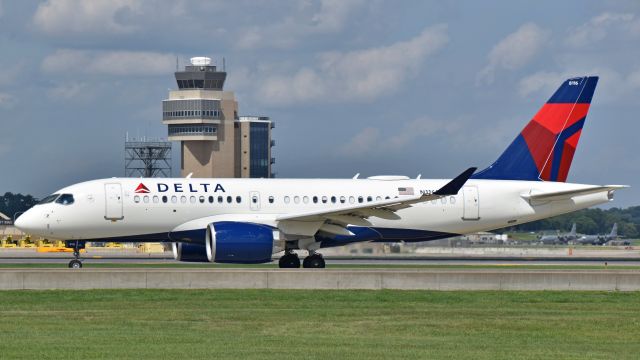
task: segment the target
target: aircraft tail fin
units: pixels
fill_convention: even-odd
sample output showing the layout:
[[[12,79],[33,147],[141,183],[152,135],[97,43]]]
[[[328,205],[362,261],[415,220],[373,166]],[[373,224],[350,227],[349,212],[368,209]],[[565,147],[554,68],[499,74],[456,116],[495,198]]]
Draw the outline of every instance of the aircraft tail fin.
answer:
[[[491,166],[475,174],[472,178],[478,179],[546,181],[566,182],[570,167],[598,80],[598,76],[589,76],[567,79],[541,108],[533,118],[504,152]]]
[[[575,237],[576,235],[576,223],[574,222],[571,229],[569,233],[569,236],[571,236]]]
[[[616,238],[618,236],[617,231],[617,223],[614,223],[610,234],[609,235],[610,238]]]

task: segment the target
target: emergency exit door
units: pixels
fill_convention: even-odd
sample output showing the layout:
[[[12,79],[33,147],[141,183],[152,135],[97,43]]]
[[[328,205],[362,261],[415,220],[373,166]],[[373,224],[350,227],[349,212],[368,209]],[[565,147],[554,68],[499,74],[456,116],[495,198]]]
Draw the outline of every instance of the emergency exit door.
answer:
[[[121,184],[117,183],[109,183],[105,185],[105,219],[110,220],[119,220],[123,219],[123,208],[122,189]]]
[[[463,211],[463,220],[479,220],[479,195],[478,188],[474,186],[463,187],[464,206]]]

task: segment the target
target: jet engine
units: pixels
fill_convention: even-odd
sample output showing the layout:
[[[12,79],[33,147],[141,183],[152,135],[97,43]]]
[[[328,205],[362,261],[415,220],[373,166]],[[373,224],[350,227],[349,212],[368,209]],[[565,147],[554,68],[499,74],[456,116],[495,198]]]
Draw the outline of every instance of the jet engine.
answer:
[[[205,232],[198,231],[201,238],[203,234],[205,239],[196,239],[190,237],[190,242],[178,242],[173,244],[174,259],[181,261],[216,262],[223,263],[263,263],[270,262],[272,254],[281,250],[277,248],[276,243],[279,238],[279,231],[269,226],[261,224],[229,221],[213,222],[208,225]],[[171,237],[180,241],[180,235],[174,233]]]

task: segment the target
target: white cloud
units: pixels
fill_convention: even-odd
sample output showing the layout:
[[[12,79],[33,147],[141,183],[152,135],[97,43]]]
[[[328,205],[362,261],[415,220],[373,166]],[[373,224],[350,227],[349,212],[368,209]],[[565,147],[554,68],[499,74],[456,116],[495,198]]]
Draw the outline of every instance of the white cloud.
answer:
[[[576,47],[582,47],[602,40],[607,37],[608,33],[615,28],[624,30],[623,32],[631,35],[640,34],[640,20],[636,19],[635,14],[631,13],[614,13],[606,12],[594,17],[587,22],[577,27],[570,29],[566,41],[568,45]]]
[[[286,104],[319,100],[328,101],[370,100],[394,91],[412,74],[420,68],[426,58],[444,46],[449,41],[445,24],[427,28],[419,35],[409,40],[398,42],[392,45],[348,52],[330,52],[321,54],[315,66],[302,68],[290,75],[268,75],[258,87],[259,99],[264,99],[270,104]]]
[[[74,101],[84,101],[93,98],[94,93],[91,88],[87,83],[83,82],[68,82],[64,83],[58,84],[54,87],[48,90],[47,95],[55,100]]]
[[[364,0],[321,0],[317,11],[308,11],[311,7],[304,3],[300,6],[297,14],[290,15],[278,22],[268,25],[250,27],[241,33],[236,43],[236,47],[240,49],[253,49],[265,47],[286,48],[293,46],[303,38],[310,35],[337,32],[343,28],[353,10],[364,4]]]
[[[492,49],[488,55],[488,64],[478,75],[478,81],[484,81],[489,84],[493,82],[496,70],[500,69],[513,70],[521,68],[529,63],[541,50],[549,38],[550,32],[541,28],[533,23],[526,23],[496,44]]]
[[[432,136],[436,134],[445,134],[449,135],[456,134],[461,127],[463,126],[461,122],[440,121],[425,116],[405,123],[394,133],[391,131],[384,132],[390,135],[380,139],[381,130],[374,127],[366,127],[356,134],[343,146],[338,150],[344,155],[358,156],[377,151],[402,151],[412,144],[417,139]]]
[[[365,154],[372,150],[379,141],[380,130],[376,128],[366,127],[352,137],[346,144],[341,147],[340,151],[345,154],[353,155],[357,156]]]
[[[141,8],[141,1],[137,0],[93,0],[89,1],[77,0],[49,0],[38,6],[33,18],[34,25],[41,31],[50,35],[67,35],[71,33],[94,33],[127,34],[132,32],[136,29],[136,25],[124,23],[120,18],[128,12],[139,12]]]
[[[14,106],[17,100],[14,96],[9,93],[5,92],[0,92],[0,107],[5,108],[10,108]]]
[[[518,87],[519,96],[526,97],[537,94],[545,95],[549,98],[553,93],[561,84],[565,80],[572,77],[588,75],[595,75],[599,76],[599,82],[595,94],[597,101],[607,103],[623,101],[628,97],[635,98],[640,87],[640,70],[635,71],[625,75],[616,70],[606,67],[594,67],[590,68],[575,68],[558,72],[551,72],[541,71],[528,76],[520,80]]]
[[[60,49],[44,58],[41,65],[41,69],[47,73],[63,73],[80,72],[88,74],[125,76],[126,75],[150,76],[159,75],[165,75],[174,71],[176,55],[164,53],[129,51],[93,51],[66,49]]]

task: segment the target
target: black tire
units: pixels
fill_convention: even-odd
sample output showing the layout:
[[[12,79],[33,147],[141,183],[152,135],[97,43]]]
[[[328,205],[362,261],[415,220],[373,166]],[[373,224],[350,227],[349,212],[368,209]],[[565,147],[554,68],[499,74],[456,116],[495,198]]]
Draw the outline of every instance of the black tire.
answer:
[[[82,262],[80,260],[74,259],[69,262],[68,267],[71,268],[77,269],[82,268]]]
[[[296,254],[290,253],[291,254],[286,254],[281,257],[279,261],[279,267],[282,268],[299,268],[300,266],[300,260]]]
[[[315,255],[309,256],[304,260],[303,264],[304,268],[325,268],[325,262],[322,256],[317,254]]]

